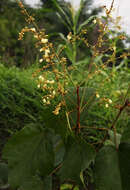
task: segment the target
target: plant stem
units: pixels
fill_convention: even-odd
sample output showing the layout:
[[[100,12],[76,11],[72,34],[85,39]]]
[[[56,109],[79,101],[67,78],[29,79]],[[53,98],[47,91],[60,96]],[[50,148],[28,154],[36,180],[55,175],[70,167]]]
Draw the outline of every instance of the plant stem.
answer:
[[[79,89],[81,87],[77,86],[77,122],[76,129],[76,133],[80,133],[80,102]]]
[[[75,37],[73,44],[73,64],[75,64],[76,63],[77,51],[76,36],[77,32],[76,31],[76,26],[74,21],[75,17],[74,12],[72,16],[73,16],[73,27],[74,39]]]
[[[126,107],[129,106],[129,102],[130,101],[126,100],[123,106],[121,106],[117,115],[111,127],[112,130],[113,128],[114,132],[114,138],[116,149],[118,150],[117,140],[116,135],[116,127],[115,126],[121,114]]]

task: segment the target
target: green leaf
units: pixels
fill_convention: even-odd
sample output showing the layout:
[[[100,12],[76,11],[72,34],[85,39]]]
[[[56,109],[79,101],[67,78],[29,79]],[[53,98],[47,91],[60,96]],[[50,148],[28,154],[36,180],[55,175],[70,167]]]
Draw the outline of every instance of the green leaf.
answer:
[[[71,27],[71,24],[70,19],[64,10],[56,0],[52,0],[52,1],[57,8],[60,14],[61,13],[63,15],[67,23],[67,25]],[[64,23],[64,20],[63,21]]]
[[[97,190],[99,189],[102,190],[116,190],[114,189],[123,190],[129,190],[130,188],[130,148],[130,144],[123,144],[121,143],[118,151],[112,146],[104,146],[98,153],[95,161],[94,174],[95,182]]]
[[[119,147],[119,160],[120,168],[122,183],[123,190],[130,190],[130,142],[129,144],[125,143],[121,143]]]
[[[33,176],[29,178],[25,181],[23,183],[19,189],[22,190],[44,190],[42,189],[47,190],[52,190],[52,178],[51,176],[47,176],[44,180],[42,180],[37,176]]]
[[[118,165],[118,156],[116,151],[114,147],[110,146],[104,146],[99,152],[96,158],[95,165],[95,172],[94,170],[95,178],[96,188],[102,190],[116,190],[114,189],[122,190],[121,186],[121,182],[120,171]]]
[[[127,127],[124,131],[122,135],[121,142],[122,143],[130,143],[130,127]]]
[[[64,155],[65,151],[64,145],[62,140],[60,139],[62,138],[58,138],[56,139],[55,137],[54,141],[55,139],[54,145],[55,159],[55,166],[59,165],[63,160]]]
[[[59,115],[55,115],[51,112],[54,111],[54,107],[53,107],[49,109],[48,108],[44,110],[43,116],[45,124],[46,127],[49,128],[53,129],[56,135],[57,134],[62,136],[60,137],[64,137],[62,138],[66,137],[67,133],[67,123],[65,114],[64,110],[61,110]]]
[[[43,188],[43,183],[37,176],[33,176],[33,177],[26,178],[28,179],[25,181],[23,181],[23,185],[22,183],[19,189],[22,190],[42,190]]]
[[[52,176],[48,176],[44,179],[43,183],[44,187],[44,190],[52,190]]]
[[[68,43],[65,49],[64,49],[68,59],[73,63],[73,50],[71,45],[69,44]]]
[[[1,162],[0,165],[0,184],[7,184],[8,180],[8,168],[7,164]]]
[[[58,12],[56,14],[61,22],[62,22],[64,26],[68,28],[69,31],[71,31],[71,27],[67,24],[69,23],[66,23],[66,22]]]
[[[80,177],[80,175],[81,171],[85,170],[90,164],[94,159],[95,157],[95,151],[92,146],[88,144],[84,141],[81,139],[77,141],[74,141],[72,145],[70,147],[70,144],[67,151],[66,151],[63,163],[63,165],[59,172],[60,177],[62,181],[67,180],[73,180],[77,182],[81,182]]]
[[[79,33],[83,27],[96,18],[98,16],[92,16],[90,17],[81,24],[79,25],[78,32]]]
[[[38,126],[31,125],[27,127],[16,133],[15,135],[11,137],[9,141],[6,145],[3,152],[3,158],[8,160],[9,170],[9,181],[10,185],[14,188],[19,187],[29,179],[30,177],[39,175],[43,177],[47,176],[53,169],[54,161],[54,157],[52,141],[52,133],[47,129],[38,127]]]
[[[114,132],[111,130],[109,130],[108,133],[110,137],[110,141],[114,144],[115,144],[114,136]],[[118,148],[119,147],[121,136],[121,134],[117,133],[116,134],[116,139]]]
[[[84,1],[82,0],[80,2],[80,6],[76,13],[74,17],[74,23],[76,29],[79,19],[80,15],[84,6]]]

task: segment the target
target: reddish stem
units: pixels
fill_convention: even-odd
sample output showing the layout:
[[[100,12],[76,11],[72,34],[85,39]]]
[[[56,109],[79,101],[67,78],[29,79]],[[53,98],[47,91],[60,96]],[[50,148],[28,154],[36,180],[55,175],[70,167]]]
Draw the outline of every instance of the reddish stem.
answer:
[[[114,139],[116,147],[116,150],[118,150],[117,140],[116,137],[116,126],[115,128],[116,123],[118,120],[121,114],[125,108],[130,106],[130,103],[127,99],[124,104],[124,105],[119,108],[119,111],[111,127],[111,129],[115,130],[114,131]],[[97,152],[100,148],[104,143],[109,135],[108,136],[108,131],[104,137],[103,141],[102,142],[99,146]]]
[[[118,149],[118,147],[116,135],[116,126],[115,128],[116,123],[124,109],[128,106],[129,106],[129,102],[130,101],[126,100],[123,106],[121,106],[119,111],[111,127],[112,130],[113,128],[114,132],[114,138],[116,149],[117,151]]]
[[[121,106],[117,115],[111,127],[112,130],[114,128],[117,121],[124,109],[128,106],[130,105],[128,104],[130,104],[128,100],[126,100],[123,106]]]

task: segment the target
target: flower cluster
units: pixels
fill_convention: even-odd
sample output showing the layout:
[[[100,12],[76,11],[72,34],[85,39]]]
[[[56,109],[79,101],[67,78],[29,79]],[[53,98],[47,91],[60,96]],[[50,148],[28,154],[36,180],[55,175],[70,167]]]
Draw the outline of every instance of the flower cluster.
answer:
[[[63,97],[66,93],[66,86],[69,84],[65,81],[67,81],[66,62],[67,62],[66,58],[62,56],[56,52],[54,48],[52,43],[50,43],[48,39],[48,35],[45,34],[45,30],[40,30],[35,23],[33,23],[35,21],[33,19],[28,22],[27,20],[31,17],[30,16],[27,12],[22,3],[19,4],[24,14],[27,18],[26,20],[29,24],[31,21],[35,27],[27,27],[23,28],[19,34],[19,40],[22,40],[26,32],[31,32],[36,40],[36,46],[41,54],[41,58],[39,60],[39,64],[44,63],[44,66],[38,71],[33,75],[35,76],[39,75],[38,73],[42,71],[43,74],[38,77],[38,82],[37,87],[43,90],[44,94],[45,94],[42,98],[44,105],[49,105],[53,99],[57,96],[61,96]],[[56,109],[53,113],[56,114],[58,114],[60,109],[61,109],[62,103],[59,103]],[[64,83],[63,81],[64,78]],[[53,74],[53,78],[52,76]]]
[[[38,83],[37,87],[43,90],[44,93],[45,91],[46,96],[45,94],[42,98],[43,103],[47,105],[49,105],[52,99],[54,99],[56,95],[55,86],[54,85],[55,81],[53,80],[46,80],[46,78],[41,75],[40,75],[38,79]]]
[[[96,92],[96,98],[98,98],[99,99],[100,98],[100,100],[100,102],[105,102],[105,107],[108,108],[111,103],[112,105],[112,100],[108,98],[102,98],[101,99],[99,93]]]
[[[73,82],[68,73],[76,67],[72,66],[67,67],[67,59],[62,56],[62,51],[64,47],[59,50],[56,50],[52,43],[49,40],[48,36],[46,34],[44,29],[40,30],[34,21],[34,18],[29,15],[24,7],[22,3],[19,3],[24,15],[27,17],[26,21],[33,24],[34,27],[27,27],[23,28],[19,35],[19,40],[22,40],[25,32],[31,32],[36,40],[36,46],[39,50],[40,54],[39,64],[43,63],[42,64],[42,68],[37,72],[35,76],[39,76],[38,81],[37,87],[43,90],[44,94],[42,98],[44,105],[49,105],[56,96],[61,97],[62,102],[58,102],[58,104],[53,112],[53,113],[57,115],[64,104],[63,101],[64,97],[67,92],[68,81],[73,83]],[[114,39],[110,44],[108,38],[110,31],[108,27],[108,23],[111,18],[110,12],[111,13],[113,6],[113,2],[109,11],[105,6],[106,14],[106,19],[100,19],[94,16],[92,23],[97,26],[98,35],[94,43],[90,44],[88,41],[88,34],[89,30],[85,28],[80,29],[77,33],[71,32],[67,35],[67,45],[69,42],[71,48],[76,51],[76,41],[80,41],[84,43],[87,47],[91,47],[92,52],[91,61],[86,78],[85,77],[85,82],[100,74],[105,76],[104,81],[110,81],[110,74],[107,78],[107,74],[105,75],[105,69],[110,62],[115,62],[117,49],[115,43],[113,43]],[[111,51],[111,59],[108,58],[106,62],[102,62],[99,66],[96,61],[95,61],[97,57],[104,53],[104,54],[109,51]],[[96,93],[96,97],[102,102],[100,103],[105,102],[106,109],[111,103],[112,105],[112,100],[108,98],[100,98],[99,93]],[[124,35],[120,35],[119,39],[124,39]],[[72,58],[76,61],[76,54]],[[100,88],[103,87],[104,83],[100,84]],[[108,43],[108,45],[104,46],[104,43]],[[38,75],[42,71],[43,74]],[[122,57],[127,56],[126,54]],[[116,20],[120,20],[119,18]]]

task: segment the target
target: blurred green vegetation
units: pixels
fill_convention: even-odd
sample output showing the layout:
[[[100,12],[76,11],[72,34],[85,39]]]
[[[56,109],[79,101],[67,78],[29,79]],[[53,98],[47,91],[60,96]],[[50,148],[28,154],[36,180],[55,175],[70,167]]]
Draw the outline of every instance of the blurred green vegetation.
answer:
[[[18,41],[18,37],[19,33],[23,27],[27,26],[25,20],[24,15],[21,14],[21,11],[17,4],[15,0],[11,1],[12,0],[1,0],[0,3],[0,59],[6,66],[10,66],[14,65],[19,67],[23,67],[25,68],[34,63],[37,58],[38,61],[40,54],[35,47],[34,43],[34,39],[31,35],[25,34],[25,40],[21,41]],[[36,22],[40,29],[44,28],[49,36],[49,39],[56,44],[64,44],[63,35],[66,36],[70,32],[72,32],[72,27],[68,28],[68,26],[64,23],[68,23],[64,19],[64,15],[60,11],[54,1],[49,1],[41,0],[42,4],[40,8],[32,8],[24,4],[28,12],[36,18]],[[80,13],[80,17],[78,21],[77,26],[78,26],[92,16],[97,15],[101,12],[101,8],[93,8],[92,3],[94,2],[89,0],[90,1],[85,1],[84,5]],[[88,31],[89,39],[93,44],[97,38],[98,34],[97,30],[98,30],[97,26],[94,28],[87,25]],[[91,56],[90,49],[82,45],[78,50],[78,55],[77,59],[83,58],[87,56]],[[67,7],[70,7],[70,4],[62,0],[56,0],[59,4],[67,14],[70,21],[72,24],[72,16]],[[117,56],[119,58],[121,51],[127,52],[123,42],[118,39],[117,46],[119,49]],[[118,64],[122,61],[118,60]],[[128,37],[126,42],[129,42]],[[59,35],[62,34],[62,38],[61,35]],[[110,52],[107,53],[110,54]]]

